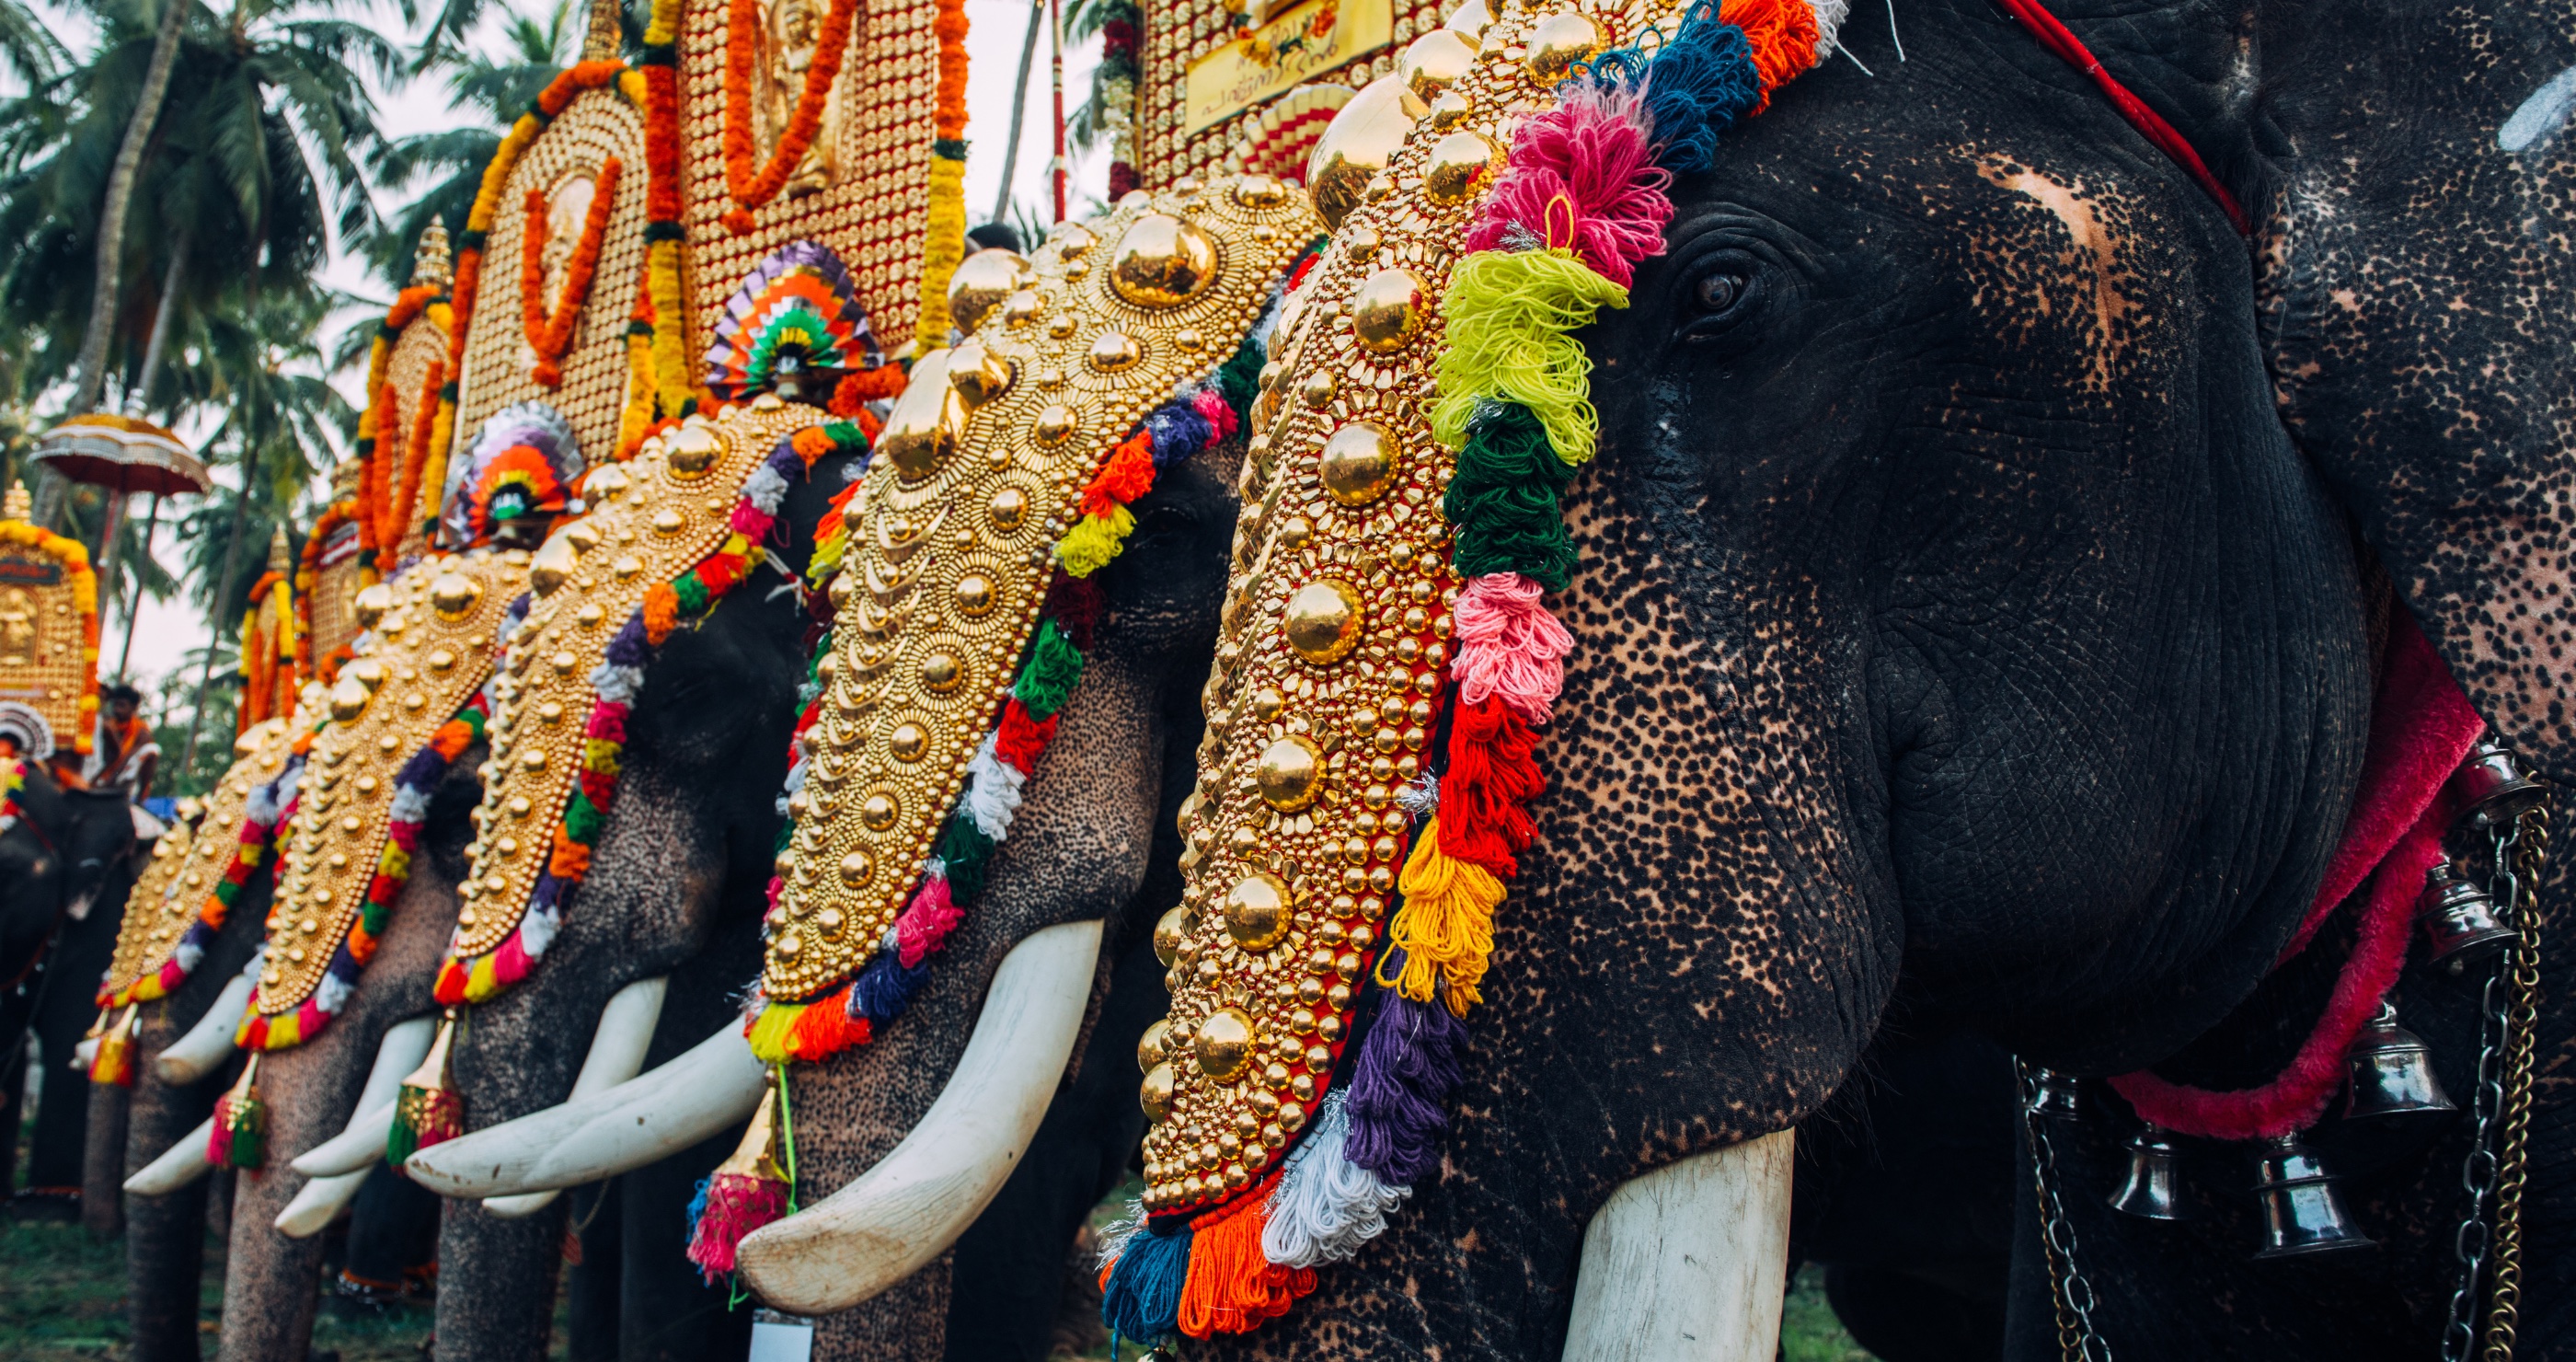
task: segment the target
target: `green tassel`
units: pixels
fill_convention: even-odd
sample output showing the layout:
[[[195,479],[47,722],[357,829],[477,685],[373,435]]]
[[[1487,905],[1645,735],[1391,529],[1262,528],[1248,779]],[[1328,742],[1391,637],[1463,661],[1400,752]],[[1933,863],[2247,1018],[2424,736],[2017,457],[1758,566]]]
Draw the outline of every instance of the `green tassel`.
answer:
[[[398,1095],[387,1141],[386,1160],[399,1173],[408,1158],[420,1149],[458,1137],[463,1133],[464,1101],[452,1084],[452,1044],[460,1019],[458,1008],[447,1009],[431,1048],[420,1067],[404,1080]]]
[[[1032,717],[1042,722],[1060,710],[1079,681],[1085,661],[1080,650],[1065,636],[1054,619],[1044,620],[1013,690]]]
[[[1510,570],[1534,579],[1552,592],[1566,589],[1577,558],[1557,499],[1577,470],[1556,456],[1536,415],[1517,403],[1497,403],[1472,424],[1442,504],[1443,516],[1455,527],[1453,565],[1463,578]]]

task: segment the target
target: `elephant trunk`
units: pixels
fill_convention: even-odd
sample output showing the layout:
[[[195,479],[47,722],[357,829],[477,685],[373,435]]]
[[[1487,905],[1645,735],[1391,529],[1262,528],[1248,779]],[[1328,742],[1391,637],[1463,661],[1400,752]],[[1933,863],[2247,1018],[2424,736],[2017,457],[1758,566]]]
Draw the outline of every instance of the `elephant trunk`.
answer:
[[[138,1362],[195,1362],[199,1355],[197,1320],[198,1283],[203,1267],[207,1193],[201,1181],[192,1179],[163,1196],[131,1195],[126,1211],[126,1292],[131,1355]],[[182,1030],[189,993],[185,990],[162,1006],[145,1008],[136,1038],[138,1064],[117,1171],[132,1194],[131,1178],[152,1158],[206,1118],[216,1094],[212,1084],[171,1084],[152,1060]],[[202,1157],[203,1135],[195,1143]]]
[[[125,1231],[121,1187],[132,1088],[109,1083],[82,1083],[88,1110],[84,1133],[80,1206],[83,1226],[91,1237],[101,1240],[114,1239]],[[79,1083],[78,1073],[68,1073],[60,1082]]]
[[[1103,923],[1089,920],[1042,929],[1015,946],[997,971],[972,1035],[938,1100],[893,1150],[868,1171],[814,1206],[745,1237],[737,1253],[745,1281],[770,1304],[801,1315],[835,1313],[875,1297],[943,1255],[991,1201],[1028,1147],[1071,1058],[1097,969]]]

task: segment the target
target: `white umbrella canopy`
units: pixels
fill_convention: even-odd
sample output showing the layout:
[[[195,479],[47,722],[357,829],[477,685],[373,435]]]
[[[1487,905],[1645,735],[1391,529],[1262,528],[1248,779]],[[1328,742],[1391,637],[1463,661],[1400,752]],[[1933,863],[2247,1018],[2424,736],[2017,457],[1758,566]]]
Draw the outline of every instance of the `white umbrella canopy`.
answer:
[[[114,493],[147,493],[159,496],[205,493],[212,486],[206,466],[173,432],[140,418],[101,413],[69,417],[41,436],[31,457],[74,483],[104,488]]]

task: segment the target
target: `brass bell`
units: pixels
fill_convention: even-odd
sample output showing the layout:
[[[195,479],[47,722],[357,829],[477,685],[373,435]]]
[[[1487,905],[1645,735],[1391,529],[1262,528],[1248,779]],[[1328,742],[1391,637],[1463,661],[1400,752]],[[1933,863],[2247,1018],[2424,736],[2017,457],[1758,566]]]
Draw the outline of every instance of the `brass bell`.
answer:
[[[2079,1115],[2076,1081],[2072,1077],[2044,1068],[2033,1068],[2033,1091],[2027,1101],[2027,1111],[2038,1118],[2055,1121],[2072,1121]]]
[[[2446,860],[2427,871],[2426,885],[2416,905],[2416,917],[2430,944],[2433,963],[2447,964],[2455,975],[2469,965],[2491,958],[2515,939],[2515,932],[2500,921],[2486,892],[2461,874]]]
[[[2111,1208],[2125,1214],[2153,1220],[2178,1221],[2191,1218],[2191,1212],[2179,1198],[2179,1151],[2164,1130],[2149,1124],[2129,1139],[2130,1162],[2126,1180],[2108,1201]]]
[[[2265,1246],[2253,1255],[2257,1261],[2370,1246],[2374,1242],[2353,1227],[2334,1180],[2317,1155],[2292,1134],[2270,1138],[2259,1162],[2255,1189],[2263,1209]]]
[[[2509,824],[2546,799],[2547,788],[2524,775],[2512,754],[2490,732],[2483,734],[2449,780],[2450,792],[2462,807],[2461,822],[2479,828]]]
[[[2413,1033],[2399,1025],[2395,1007],[2383,1001],[2375,1017],[2360,1031],[2347,1055],[2349,1077],[2348,1098],[2343,1115],[2348,1121],[2423,1112],[2449,1112],[2458,1109],[2445,1093],[2431,1063],[2429,1046]]]

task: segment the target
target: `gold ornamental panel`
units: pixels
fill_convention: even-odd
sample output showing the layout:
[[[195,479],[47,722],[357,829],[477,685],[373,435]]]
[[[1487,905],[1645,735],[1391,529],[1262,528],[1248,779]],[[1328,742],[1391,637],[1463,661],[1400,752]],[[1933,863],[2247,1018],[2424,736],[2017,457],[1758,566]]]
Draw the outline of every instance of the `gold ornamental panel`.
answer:
[[[544,589],[508,646],[489,724],[483,799],[452,954],[466,960],[497,948],[519,924],[583,767],[586,722],[597,697],[591,679],[612,640],[655,584],[666,583],[719,549],[731,534],[730,519],[744,481],[793,432],[832,419],[824,412],[765,395],[713,417],[691,416],[677,429],[645,442],[634,459],[593,471],[588,486],[592,508],[584,517],[556,529],[534,560],[534,584]]]
[[[918,306],[923,232],[926,228],[936,74],[935,6],[923,0],[858,5],[848,51],[812,146],[776,197],[752,212],[752,230],[736,235],[723,222],[735,205],[727,190],[723,148],[728,18],[733,4],[750,5],[761,48],[753,57],[751,151],[765,165],[798,96],[831,0],[688,0],[680,29],[680,100],[687,291],[693,313],[684,339],[694,368],[728,297],[758,260],[794,240],[814,240],[832,249],[848,266],[878,342],[891,351],[908,342]]]
[[[385,584],[370,605],[382,607],[358,656],[345,666],[325,701],[329,718],[311,745],[268,927],[269,947],[254,1006],[264,1017],[292,1013],[318,988],[334,953],[357,921],[386,846],[398,772],[490,677],[497,633],[511,601],[526,588],[528,554],[485,550],[459,556],[433,555]]]
[[[613,85],[582,91],[529,145],[510,171],[488,233],[468,334],[449,469],[452,475],[466,466],[464,455],[487,419],[510,404],[544,402],[566,419],[589,463],[599,463],[616,445],[631,370],[625,335],[642,279],[648,181],[643,116]],[[531,223],[525,201],[532,190],[543,195],[547,207],[540,294],[549,315],[557,305],[607,158],[620,161],[615,198],[580,319],[561,361],[562,382],[550,389],[533,378],[537,357],[527,338],[522,281],[523,246]]]
[[[319,554],[310,600],[311,654],[317,667],[340,647],[352,644],[361,630],[355,614],[355,598],[365,584],[359,559],[360,529],[353,518],[336,527]]]
[[[1271,177],[1237,177],[1192,189],[1133,195],[1106,219],[1061,226],[1034,254],[1025,285],[996,307],[967,342],[923,359],[876,446],[880,454],[844,513],[852,532],[841,575],[834,650],[819,663],[825,705],[807,740],[806,812],[783,862],[782,914],[768,947],[764,983],[775,1000],[808,998],[863,966],[913,890],[1032,635],[1051,572],[1053,545],[1080,516],[1081,492],[1109,452],[1180,385],[1212,371],[1234,353],[1266,305],[1274,282],[1322,230],[1301,197]]]
[[[68,567],[44,552],[0,547],[0,701],[16,701],[33,707],[51,727],[58,754],[72,754],[81,726],[79,709],[87,674],[84,660],[82,618]]]
[[[1505,146],[1514,113],[1540,104],[1554,75],[1532,71],[1531,12],[1518,9],[1481,32],[1481,56],[1430,93],[1451,116],[1397,123],[1385,169],[1350,187],[1344,218],[1275,336],[1243,482],[1247,520],[1224,610],[1197,788],[1182,807],[1184,899],[1156,932],[1174,1000],[1146,1055],[1146,1208],[1160,1213],[1209,1204],[1257,1181],[1314,1111],[1347,1040],[1353,1004],[1386,933],[1411,823],[1395,797],[1425,769],[1459,587],[1439,503],[1454,459],[1429,431],[1443,291],[1481,195],[1450,192],[1443,178],[1468,133]],[[1637,22],[1605,4],[1585,32],[1631,33]],[[1363,91],[1344,118],[1387,103]],[[1457,41],[1434,34],[1435,56],[1455,57]],[[1335,124],[1327,145],[1368,132]]]
[[[252,789],[278,776],[291,752],[295,735],[311,722],[301,709],[293,721],[275,718],[263,721],[235,738],[236,762],[206,795],[199,797],[201,812],[196,821],[181,820],[157,843],[128,900],[111,966],[102,985],[102,994],[120,994],[164,965],[232,863]]]
[[[1297,5],[1250,0],[1161,0],[1143,7],[1134,163],[1143,186],[1157,188],[1185,175],[1209,176],[1233,147],[1260,136],[1264,111],[1299,83],[1325,81],[1357,87],[1394,70],[1397,54],[1418,36],[1439,30],[1443,10],[1457,8],[1457,0],[1309,0]]]
[[[425,396],[434,403],[435,394],[426,390],[433,363],[443,370],[450,346],[449,331],[432,318],[432,309],[426,308],[400,332],[389,357],[387,380],[397,393],[396,418],[392,431],[379,433],[379,447],[398,434],[408,456],[409,442],[416,433],[422,436],[425,463],[434,453],[426,448],[428,431],[417,423]],[[439,489],[424,485],[414,505],[407,509],[401,542],[391,552],[379,551],[378,575],[389,575],[402,563],[426,551],[422,526],[436,508]],[[359,630],[353,625],[342,642],[352,641]]]

